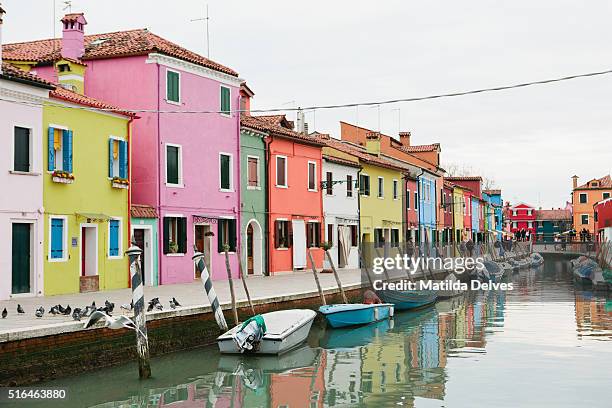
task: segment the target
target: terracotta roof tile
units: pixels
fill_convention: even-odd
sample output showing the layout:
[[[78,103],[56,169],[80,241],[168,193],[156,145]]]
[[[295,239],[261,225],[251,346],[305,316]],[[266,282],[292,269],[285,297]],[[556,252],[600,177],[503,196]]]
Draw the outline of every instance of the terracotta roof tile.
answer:
[[[501,190],[499,189],[490,189],[488,190],[483,190],[483,193],[490,195],[501,195]]]
[[[291,121],[286,121],[285,115],[261,116],[241,115],[241,126],[262,132],[269,133],[274,136],[289,138],[299,141],[320,146],[325,144],[322,138],[315,136],[311,136],[296,132],[281,125],[284,121],[289,122]]]
[[[408,166],[404,166],[396,162],[392,161],[367,153],[367,151],[356,146],[332,138],[328,140],[324,140],[324,142],[327,146],[352,155],[358,158],[362,161],[366,163],[383,167],[401,171],[407,171],[411,170]]]
[[[450,176],[448,177],[444,177],[445,180],[452,181],[482,181],[482,177],[478,176]]]
[[[136,55],[146,55],[153,52],[157,52],[234,76],[239,76],[235,71],[156,35],[145,29],[138,29],[126,31],[89,35],[85,36],[85,54],[82,60],[89,60],[111,58]],[[8,44],[3,45],[3,57],[8,60],[29,61],[35,61],[39,63],[50,63],[61,58],[61,39],[46,39],[36,41]]]
[[[158,218],[157,211],[152,207],[147,205],[135,204],[131,204],[131,216],[134,218]]]
[[[31,82],[35,85],[39,85],[51,89],[55,88],[55,85],[35,75],[29,73],[13,66],[8,63],[4,62],[2,64],[2,77],[6,79],[14,79],[18,80]]]
[[[404,145],[397,147],[397,148],[408,153],[423,152],[438,151],[440,148],[440,144],[436,143],[432,144],[426,145],[402,146]]]
[[[50,92],[50,97],[81,105],[110,111],[111,112],[127,116],[135,116],[134,114],[123,110],[107,103],[66,89],[58,85],[55,89]]]
[[[326,161],[338,164],[345,165],[351,167],[360,168],[361,166],[356,162],[338,157],[330,155],[325,155],[324,153],[323,157]]]
[[[536,220],[571,220],[572,216],[570,210],[562,209],[554,209],[550,210],[535,210]]]
[[[77,21],[79,17],[83,17],[85,15],[82,13],[69,13],[71,14],[66,14],[61,20],[61,21],[68,22],[75,22]]]
[[[593,179],[584,184],[577,187],[577,189],[601,188],[612,188],[612,179],[610,175],[605,176],[598,179]],[[598,182],[598,187],[591,187],[591,185],[590,184],[594,181]]]

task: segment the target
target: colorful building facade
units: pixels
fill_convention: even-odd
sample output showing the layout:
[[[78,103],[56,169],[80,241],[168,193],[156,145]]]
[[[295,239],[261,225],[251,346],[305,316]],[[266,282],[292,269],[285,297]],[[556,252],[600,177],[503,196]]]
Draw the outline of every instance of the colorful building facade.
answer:
[[[514,234],[521,233],[523,231],[528,232],[530,236],[534,235],[536,231],[535,225],[536,217],[536,211],[534,207],[528,204],[523,203],[519,203],[512,206],[507,204],[505,208],[506,220],[510,226],[510,232]]]
[[[136,204],[131,204],[131,235],[136,245],[143,251],[141,255],[141,269],[143,284],[147,286],[157,286],[159,283],[159,233],[158,226],[159,222],[156,210],[151,206]]]
[[[607,199],[612,196],[612,179],[609,174],[605,176],[597,179],[593,179],[581,185],[578,185],[578,176],[573,176],[572,207],[573,205],[573,221],[574,229],[579,232],[585,229],[591,234],[596,233],[594,218],[594,205],[599,202]]]

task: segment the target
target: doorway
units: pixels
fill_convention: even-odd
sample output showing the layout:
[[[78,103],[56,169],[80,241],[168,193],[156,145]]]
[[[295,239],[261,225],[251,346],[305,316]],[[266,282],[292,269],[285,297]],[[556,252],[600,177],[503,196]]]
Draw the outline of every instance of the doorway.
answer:
[[[212,235],[211,226],[208,224],[195,224],[194,227],[194,240],[197,251],[204,254],[204,262],[210,276],[212,276],[211,259],[211,251]],[[200,279],[201,275],[200,271],[194,265],[194,275],[195,279]]]
[[[247,273],[250,275],[263,275],[263,231],[258,221],[254,219],[249,221],[246,230],[246,253]]]
[[[145,285],[150,285],[151,283],[147,276],[148,271],[146,267],[146,263],[145,261],[148,255],[148,247],[145,236],[145,230],[139,228],[134,230],[133,235],[136,246],[140,248],[142,251],[140,258],[140,265],[142,284]]]
[[[31,246],[32,248],[31,236],[32,224],[28,223],[12,223],[12,294],[18,294],[31,293]]]
[[[81,224],[81,276],[94,276],[98,275],[97,270],[98,258],[98,248],[97,225],[93,224]]]

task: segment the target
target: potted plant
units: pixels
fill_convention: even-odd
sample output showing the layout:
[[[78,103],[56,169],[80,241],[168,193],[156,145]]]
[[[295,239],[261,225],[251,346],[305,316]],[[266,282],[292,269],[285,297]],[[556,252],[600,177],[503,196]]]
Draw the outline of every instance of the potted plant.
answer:
[[[115,176],[112,180],[111,184],[113,188],[126,189],[128,189],[129,185],[129,180],[125,178],[122,178]]]
[[[68,172],[61,170],[55,170],[52,174],[52,181],[56,183],[68,184],[72,184],[74,181],[74,175]]]
[[[178,253],[179,247],[178,248],[178,243],[174,242],[175,241],[170,240],[169,245],[169,249],[170,253],[174,254]]]

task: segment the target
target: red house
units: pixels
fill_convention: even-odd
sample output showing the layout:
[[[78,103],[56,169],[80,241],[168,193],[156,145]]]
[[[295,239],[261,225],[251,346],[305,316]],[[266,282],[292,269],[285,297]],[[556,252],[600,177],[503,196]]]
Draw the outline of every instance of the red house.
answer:
[[[406,183],[406,197],[405,202],[406,206],[405,210],[406,214],[405,223],[406,221],[406,241],[415,241],[417,232],[419,229],[418,213],[415,200],[417,191],[417,179],[407,176],[405,177]]]
[[[506,202],[506,219],[510,226],[510,231],[515,234],[524,230],[529,232],[530,237],[534,236],[536,229],[536,211],[533,206],[523,203],[519,203],[513,206]]]
[[[596,236],[597,240],[602,241],[606,240],[612,242],[612,197],[607,199],[599,202],[594,205],[595,222],[595,226]]]
[[[443,243],[454,242],[453,225],[453,184],[449,182],[444,181],[443,187],[441,193],[441,204],[443,208],[443,228],[442,239]]]

